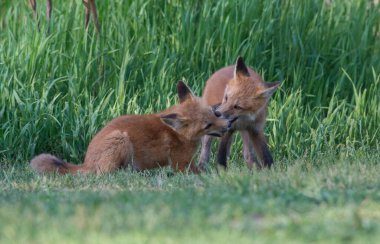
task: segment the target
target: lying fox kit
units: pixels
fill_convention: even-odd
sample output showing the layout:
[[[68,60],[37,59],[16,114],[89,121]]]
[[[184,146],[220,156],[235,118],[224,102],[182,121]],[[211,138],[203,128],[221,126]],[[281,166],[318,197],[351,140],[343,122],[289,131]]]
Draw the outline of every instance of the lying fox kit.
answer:
[[[206,83],[202,98],[211,106],[216,107],[216,114],[233,122],[228,131],[221,139],[218,151],[217,159],[219,164],[226,167],[233,134],[236,130],[242,134],[244,156],[250,169],[255,163],[259,168],[263,166],[269,167],[273,164],[273,160],[267,145],[266,139],[264,135],[264,130],[267,114],[267,109],[270,98],[280,85],[280,82],[269,83],[263,81],[259,75],[245,65],[243,60],[240,56],[236,61],[236,65],[223,68],[214,73]],[[200,159],[200,165],[204,168],[209,160],[212,137],[206,136],[202,139],[202,147]]]
[[[127,115],[116,118],[110,122],[93,138],[88,147],[83,165],[75,165],[64,161],[50,154],[41,154],[31,160],[31,167],[39,173],[57,172],[61,174],[90,173],[100,174],[110,172],[126,166],[131,166],[139,171],[169,165],[176,171],[184,171],[188,169],[197,174],[198,170],[192,160],[202,136],[207,135],[220,137],[227,130],[228,120],[215,116],[214,111],[201,99],[193,95],[191,91],[181,80],[177,85],[177,89],[180,103],[158,114],[142,115]]]

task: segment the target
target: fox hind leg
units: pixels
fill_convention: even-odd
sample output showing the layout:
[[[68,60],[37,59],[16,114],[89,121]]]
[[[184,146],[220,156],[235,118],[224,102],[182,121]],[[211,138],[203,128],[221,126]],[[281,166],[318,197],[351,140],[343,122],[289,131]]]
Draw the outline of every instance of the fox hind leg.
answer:
[[[85,165],[97,174],[102,174],[114,171],[122,167],[126,166],[133,161],[133,146],[128,136],[127,132],[113,131],[107,137],[102,140],[102,142],[93,146],[90,145],[87,154],[86,153]]]

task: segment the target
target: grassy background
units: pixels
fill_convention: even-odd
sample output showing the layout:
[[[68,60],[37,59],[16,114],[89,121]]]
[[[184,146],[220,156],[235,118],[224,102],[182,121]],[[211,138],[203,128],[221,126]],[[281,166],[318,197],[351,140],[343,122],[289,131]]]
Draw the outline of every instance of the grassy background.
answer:
[[[303,1],[178,1],[97,1],[102,31],[97,37],[92,22],[88,32],[83,30],[84,9],[80,1],[55,1],[50,33],[48,35],[44,1],[38,1],[41,33],[37,29],[26,1],[5,1],[0,2],[0,228],[6,242],[12,239],[50,242],[56,240],[104,240],[145,242],[156,238],[162,242],[191,241],[226,241],[241,238],[241,242],[296,239],[300,241],[333,241],[368,240],[379,237],[379,184],[378,151],[380,147],[380,50],[379,33],[380,21],[379,6],[369,1]],[[270,114],[266,131],[277,165],[273,171],[248,173],[240,156],[241,142],[237,140],[232,151],[231,170],[223,177],[214,172],[201,176],[178,175],[168,178],[164,170],[149,174],[128,171],[100,177],[40,177],[33,174],[27,164],[31,157],[42,152],[49,152],[76,163],[82,162],[89,139],[108,121],[121,114],[153,113],[176,103],[175,82],[184,78],[199,95],[207,78],[219,68],[234,63],[238,55],[243,56],[249,65],[260,72],[267,81],[284,80],[281,90],[276,93],[270,105]]]
[[[99,1],[98,6],[103,32],[98,39],[91,24],[88,34],[83,29],[84,9],[80,1],[55,2],[50,34],[46,34],[47,23],[44,17],[44,2],[38,4],[43,32],[39,33],[25,1],[5,1],[2,6],[0,41],[0,157],[24,162],[37,153],[46,150],[81,163],[87,144],[92,137],[108,120],[122,114],[149,113],[163,109],[175,102],[175,81],[184,78],[199,95],[206,80],[217,69],[233,63],[238,55],[245,57],[247,63],[262,73],[267,81],[284,80],[284,84],[272,102],[267,130],[270,145],[277,158],[296,158],[306,155],[314,156],[320,152],[330,149],[342,154],[354,153],[358,149],[379,149],[380,97],[379,71],[380,66],[379,17],[379,7],[371,5],[370,1],[334,1],[329,5],[319,1],[195,1]],[[236,148],[242,147],[238,142]]]

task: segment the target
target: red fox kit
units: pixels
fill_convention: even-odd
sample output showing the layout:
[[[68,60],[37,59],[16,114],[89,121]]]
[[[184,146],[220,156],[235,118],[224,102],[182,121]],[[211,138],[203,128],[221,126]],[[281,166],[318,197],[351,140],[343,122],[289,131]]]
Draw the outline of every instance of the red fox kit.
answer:
[[[259,169],[262,166],[269,167],[273,164],[273,160],[267,145],[264,130],[267,114],[267,109],[270,98],[280,85],[280,82],[269,83],[263,81],[259,75],[245,65],[243,60],[240,56],[236,62],[236,66],[230,66],[220,69],[211,76],[206,83],[202,98],[211,106],[216,107],[216,114],[220,116],[228,119],[233,122],[229,130],[221,139],[218,151],[217,158],[218,163],[226,167],[233,134],[236,130],[241,133],[243,140],[243,147],[244,157],[250,169],[255,163]],[[202,147],[199,165],[204,168],[209,160],[212,138],[206,135],[202,140]],[[257,157],[260,162],[257,162]]]
[[[189,169],[195,173],[199,170],[192,161],[198,145],[202,136],[207,135],[220,137],[227,129],[229,121],[215,115],[213,110],[200,98],[193,95],[191,90],[181,80],[176,84],[180,103],[158,114],[142,115],[127,115],[116,118],[110,122],[93,138],[88,147],[83,165],[75,165],[64,161],[50,154],[41,154],[31,160],[31,167],[40,173],[55,172],[62,174],[70,173],[74,174],[78,172],[83,173],[93,173],[100,174],[110,172],[129,165],[138,170],[142,170],[169,165],[176,171],[183,171]]]

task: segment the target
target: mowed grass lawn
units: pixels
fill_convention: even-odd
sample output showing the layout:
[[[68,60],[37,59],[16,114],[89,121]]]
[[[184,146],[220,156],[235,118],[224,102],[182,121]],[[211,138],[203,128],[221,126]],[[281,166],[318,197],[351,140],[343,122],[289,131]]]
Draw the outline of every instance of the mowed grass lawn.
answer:
[[[324,155],[312,162],[305,160],[278,163],[274,169],[257,172],[250,172],[243,166],[233,165],[228,172],[218,174],[215,170],[203,175],[181,174],[174,174],[164,169],[151,172],[140,173],[127,170],[103,176],[36,176],[27,165],[17,166],[9,164],[0,172],[0,243],[22,242],[35,243],[74,242],[102,243],[107,242],[140,243],[248,243],[274,243],[320,242],[327,243],[343,242],[374,243],[380,238],[380,167],[378,154],[370,157],[338,159]]]

